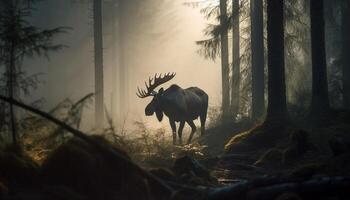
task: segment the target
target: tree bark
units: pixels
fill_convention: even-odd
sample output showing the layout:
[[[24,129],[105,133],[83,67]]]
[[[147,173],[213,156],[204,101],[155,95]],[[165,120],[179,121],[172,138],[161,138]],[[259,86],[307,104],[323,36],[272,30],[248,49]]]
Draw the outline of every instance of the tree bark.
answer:
[[[112,23],[112,51],[112,79],[112,88],[111,109],[111,117],[113,121],[113,122],[117,122],[117,120],[116,116],[118,115],[117,109],[118,87],[119,83],[118,85],[117,77],[119,73],[118,72],[119,65],[118,64],[119,57],[117,49],[117,46],[118,42],[117,38],[119,34],[117,36],[118,24],[119,26],[118,20],[116,20],[117,15],[115,14],[119,12],[117,9],[118,5],[118,1],[117,0],[113,0],[111,3],[111,7],[112,17],[111,21]]]
[[[8,74],[8,89],[9,97],[10,99],[14,99],[14,93],[15,75],[15,70],[16,64],[15,66],[16,61],[15,56],[16,49],[15,38],[13,38],[11,42],[10,53],[10,60]],[[12,138],[13,144],[17,144],[17,140],[16,123],[16,117],[13,104],[11,102],[10,105],[10,118],[11,124]]]
[[[239,23],[240,17],[240,9],[239,0],[232,0],[232,10],[233,22],[232,43],[232,71],[231,92],[231,111],[234,117],[236,117],[239,112],[240,90],[240,21]]]
[[[118,48],[117,46],[119,58],[118,63],[119,76],[118,74],[119,82],[119,92],[118,119],[118,123],[120,124],[124,123],[126,116],[128,104],[127,106],[127,98],[128,94],[127,85],[127,79],[128,75],[126,67],[126,62],[124,57],[126,49],[125,40],[124,36],[127,29],[126,24],[123,20],[123,19],[127,14],[127,8],[128,10],[127,3],[123,0],[118,0],[118,35],[119,33],[118,42]]]
[[[228,34],[227,27],[228,23],[227,16],[227,0],[220,0],[220,23],[223,28],[220,35],[221,39],[221,52],[222,82],[222,116],[224,120],[228,119],[230,115],[229,110],[229,102],[230,104],[229,95],[229,67],[228,46]]]
[[[94,53],[95,75],[95,119],[96,127],[100,129],[103,125],[104,119],[104,87],[103,64],[103,44],[102,21],[102,1],[100,0],[94,0],[93,5],[93,15],[94,37]]]
[[[265,105],[264,92],[265,88],[264,81],[264,37],[263,14],[263,0],[250,0],[251,12],[251,42],[252,80],[252,119],[255,120],[262,117],[265,111]]]
[[[349,21],[350,15],[350,2],[343,0],[344,5],[342,5],[342,37],[343,39],[341,52],[342,50],[342,65],[343,77],[342,81],[343,85],[343,103],[345,108],[350,109],[350,54],[349,56],[350,48],[349,50],[350,44],[350,25],[348,19]]]
[[[328,85],[327,76],[326,54],[325,51],[325,32],[324,9],[323,0],[311,0],[310,5],[311,29],[311,37],[312,59],[312,78],[313,76],[312,85],[312,92],[311,113],[312,117],[318,117],[322,114],[326,113],[329,109]]]
[[[11,24],[10,27],[10,31],[11,35],[9,37],[9,41],[5,42],[7,43],[7,47],[8,53],[6,57],[7,57],[5,63],[7,67],[6,71],[7,85],[7,90],[8,96],[10,99],[14,99],[14,94],[16,78],[16,52],[17,44],[16,44],[18,39],[17,36],[17,31],[15,25],[16,24]],[[11,103],[9,104],[10,124],[11,132],[12,136],[12,140],[13,144],[17,144],[17,139],[18,139],[16,123],[16,117],[13,104]],[[12,21],[15,21],[15,15],[16,9],[13,1],[11,1],[7,3],[9,4],[4,4],[5,8],[9,10],[10,16]]]
[[[267,116],[266,121],[273,121],[280,122],[284,123],[287,117],[286,98],[285,74],[284,61],[284,0],[267,0],[267,17],[268,15],[267,23],[268,45],[268,101]]]

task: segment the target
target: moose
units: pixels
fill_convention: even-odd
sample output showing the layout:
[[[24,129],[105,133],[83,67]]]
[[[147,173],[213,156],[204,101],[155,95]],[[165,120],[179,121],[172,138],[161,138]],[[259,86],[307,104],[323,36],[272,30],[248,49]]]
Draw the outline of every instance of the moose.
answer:
[[[163,118],[163,113],[169,118],[169,122],[172,130],[173,138],[173,144],[176,145],[176,122],[180,122],[179,128],[178,130],[179,144],[182,144],[182,133],[185,123],[188,123],[192,130],[188,140],[188,145],[191,141],[193,136],[196,131],[196,127],[193,121],[199,117],[201,124],[201,135],[205,134],[205,124],[207,115],[208,103],[208,96],[202,89],[195,87],[191,87],[184,89],[175,84],[172,85],[167,89],[160,88],[157,93],[155,89],[159,86],[169,81],[175,77],[176,73],[166,73],[164,76],[155,74],[154,78],[149,77],[148,83],[145,81],[146,90],[138,88],[136,95],[140,98],[153,97],[152,101],[147,106],[145,109],[145,116],[152,116],[155,111],[157,119],[161,122]]]

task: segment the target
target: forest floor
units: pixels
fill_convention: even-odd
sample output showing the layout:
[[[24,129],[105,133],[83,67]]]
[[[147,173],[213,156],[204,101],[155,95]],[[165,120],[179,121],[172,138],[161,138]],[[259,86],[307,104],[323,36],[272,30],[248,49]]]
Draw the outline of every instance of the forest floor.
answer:
[[[32,137],[24,134],[22,146],[2,146],[0,153],[0,198],[5,199],[151,199],[233,199],[283,199],[287,193],[287,199],[313,199],[320,195],[326,195],[327,199],[348,199],[350,184],[350,111],[335,111],[322,123],[316,127],[262,125],[254,125],[248,122],[225,124],[208,128],[204,136],[196,138],[191,145],[173,146],[170,140],[164,137],[164,130],[151,135],[144,127],[140,129],[140,137],[131,139],[121,135],[115,135],[112,129],[104,130],[104,136],[89,136],[88,141],[70,137],[62,137],[61,129],[56,127],[48,139],[40,139],[34,142]],[[322,188],[328,188],[325,192],[317,194]],[[49,132],[47,126],[41,133]],[[307,198],[311,193],[314,198]]]

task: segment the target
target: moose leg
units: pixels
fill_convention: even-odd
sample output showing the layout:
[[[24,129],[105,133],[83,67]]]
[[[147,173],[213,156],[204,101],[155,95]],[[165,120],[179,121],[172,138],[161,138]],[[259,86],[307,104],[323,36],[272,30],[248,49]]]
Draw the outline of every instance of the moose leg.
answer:
[[[192,120],[188,120],[190,121],[186,121],[190,126],[192,130],[191,129],[191,133],[188,140],[188,144],[190,144],[193,136],[196,131],[196,127]]]
[[[205,132],[205,128],[206,118],[206,113],[200,116],[201,128],[201,136],[203,136]]]
[[[172,130],[173,138],[173,145],[177,144],[176,143],[176,127],[175,120],[171,119],[169,119],[170,125]]]
[[[182,143],[182,133],[185,123],[185,121],[180,121],[180,125],[178,130],[179,142],[181,145]]]

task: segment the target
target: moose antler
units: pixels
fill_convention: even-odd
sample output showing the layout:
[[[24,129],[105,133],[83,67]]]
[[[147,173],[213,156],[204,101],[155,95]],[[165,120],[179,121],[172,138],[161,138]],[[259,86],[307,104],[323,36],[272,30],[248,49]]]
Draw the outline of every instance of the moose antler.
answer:
[[[148,83],[148,85],[146,81],[145,83],[146,89],[148,91],[143,90],[138,87],[138,93],[135,94],[140,98],[144,98],[150,96],[154,96],[154,89],[160,85],[165,83],[169,81],[173,78],[175,77],[176,73],[167,73],[162,76],[162,74],[159,74],[159,77],[156,73],[154,77],[154,78],[149,77]],[[152,83],[153,79],[155,81]]]

